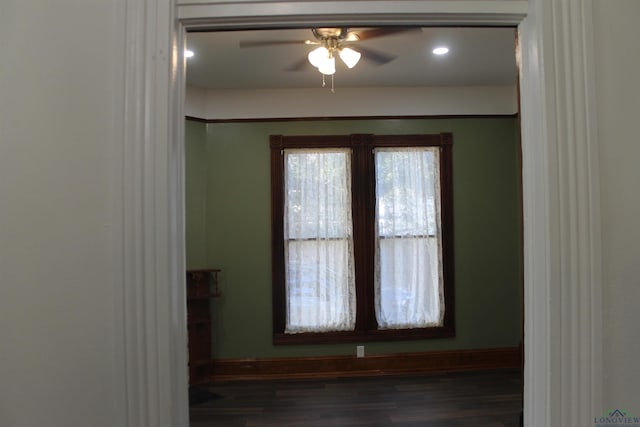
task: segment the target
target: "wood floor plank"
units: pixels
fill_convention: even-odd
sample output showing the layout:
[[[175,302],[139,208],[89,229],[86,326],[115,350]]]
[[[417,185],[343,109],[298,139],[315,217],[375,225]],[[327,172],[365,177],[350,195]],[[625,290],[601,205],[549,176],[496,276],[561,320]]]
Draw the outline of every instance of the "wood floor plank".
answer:
[[[407,376],[392,376],[325,379],[321,380],[269,381],[253,381],[209,384],[200,387],[202,393],[210,395],[211,399],[192,405],[190,409],[191,427],[390,427],[518,427],[522,404],[520,372],[515,369],[483,372],[460,372],[445,374],[430,374]]]

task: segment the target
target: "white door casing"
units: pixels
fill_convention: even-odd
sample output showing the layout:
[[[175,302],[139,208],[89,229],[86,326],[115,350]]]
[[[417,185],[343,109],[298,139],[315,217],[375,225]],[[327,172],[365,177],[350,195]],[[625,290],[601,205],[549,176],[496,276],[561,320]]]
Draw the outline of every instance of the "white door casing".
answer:
[[[601,353],[602,317],[601,300],[599,184],[593,96],[593,73],[590,0],[472,1],[197,1],[128,0],[126,29],[124,162],[124,214],[124,339],[127,415],[129,427],[188,426],[186,324],[184,278],[184,168],[183,145],[184,63],[182,56],[185,27],[261,28],[303,25],[317,21],[369,25],[519,25],[521,66],[525,281],[525,425],[529,427],[553,426],[584,427],[601,408],[602,357]]]

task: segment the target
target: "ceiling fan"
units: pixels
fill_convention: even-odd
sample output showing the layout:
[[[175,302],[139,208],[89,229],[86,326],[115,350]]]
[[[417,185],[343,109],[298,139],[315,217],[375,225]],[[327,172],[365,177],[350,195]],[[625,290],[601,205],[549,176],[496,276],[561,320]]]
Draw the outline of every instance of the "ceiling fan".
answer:
[[[354,68],[361,58],[379,65],[385,64],[395,59],[397,56],[360,45],[359,42],[392,35],[414,32],[421,32],[421,28],[413,27],[386,27],[362,29],[351,29],[344,27],[322,27],[310,29],[314,39],[308,40],[250,40],[240,42],[240,47],[244,48],[280,45],[294,45],[299,44],[319,46],[312,50],[303,58],[286,69],[288,71],[302,71],[310,62],[323,76],[323,87],[324,85],[324,76],[329,75],[333,77],[336,71],[336,57],[339,57],[348,68]]]

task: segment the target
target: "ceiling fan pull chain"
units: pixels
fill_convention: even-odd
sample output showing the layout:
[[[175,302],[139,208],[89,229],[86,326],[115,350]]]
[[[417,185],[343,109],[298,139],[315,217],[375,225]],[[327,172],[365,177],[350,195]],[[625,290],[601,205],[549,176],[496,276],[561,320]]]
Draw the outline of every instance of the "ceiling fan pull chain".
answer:
[[[334,93],[335,93],[334,86],[334,76],[332,73],[331,78],[331,92]]]
[[[324,88],[326,85],[325,76],[326,75],[322,74],[322,87]]]

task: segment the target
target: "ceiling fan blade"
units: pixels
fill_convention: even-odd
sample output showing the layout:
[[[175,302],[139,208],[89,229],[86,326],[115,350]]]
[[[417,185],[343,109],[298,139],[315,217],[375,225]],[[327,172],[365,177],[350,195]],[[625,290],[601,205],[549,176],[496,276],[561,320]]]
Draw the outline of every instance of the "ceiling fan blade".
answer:
[[[245,40],[239,42],[239,48],[246,48],[259,47],[279,45],[298,45],[309,44],[305,41],[293,40]]]
[[[394,35],[399,34],[418,33],[422,32],[422,29],[417,27],[383,27],[379,28],[352,31],[357,35],[359,41],[368,40],[376,38]]]
[[[306,67],[307,69],[307,65],[311,65],[306,57],[303,57],[303,58],[289,66],[289,67],[285,68],[285,71],[293,71],[297,72],[298,71],[303,71]]]
[[[369,48],[358,45],[355,49],[361,53],[365,59],[376,63],[382,65],[392,61],[397,58],[397,55],[390,54]]]

